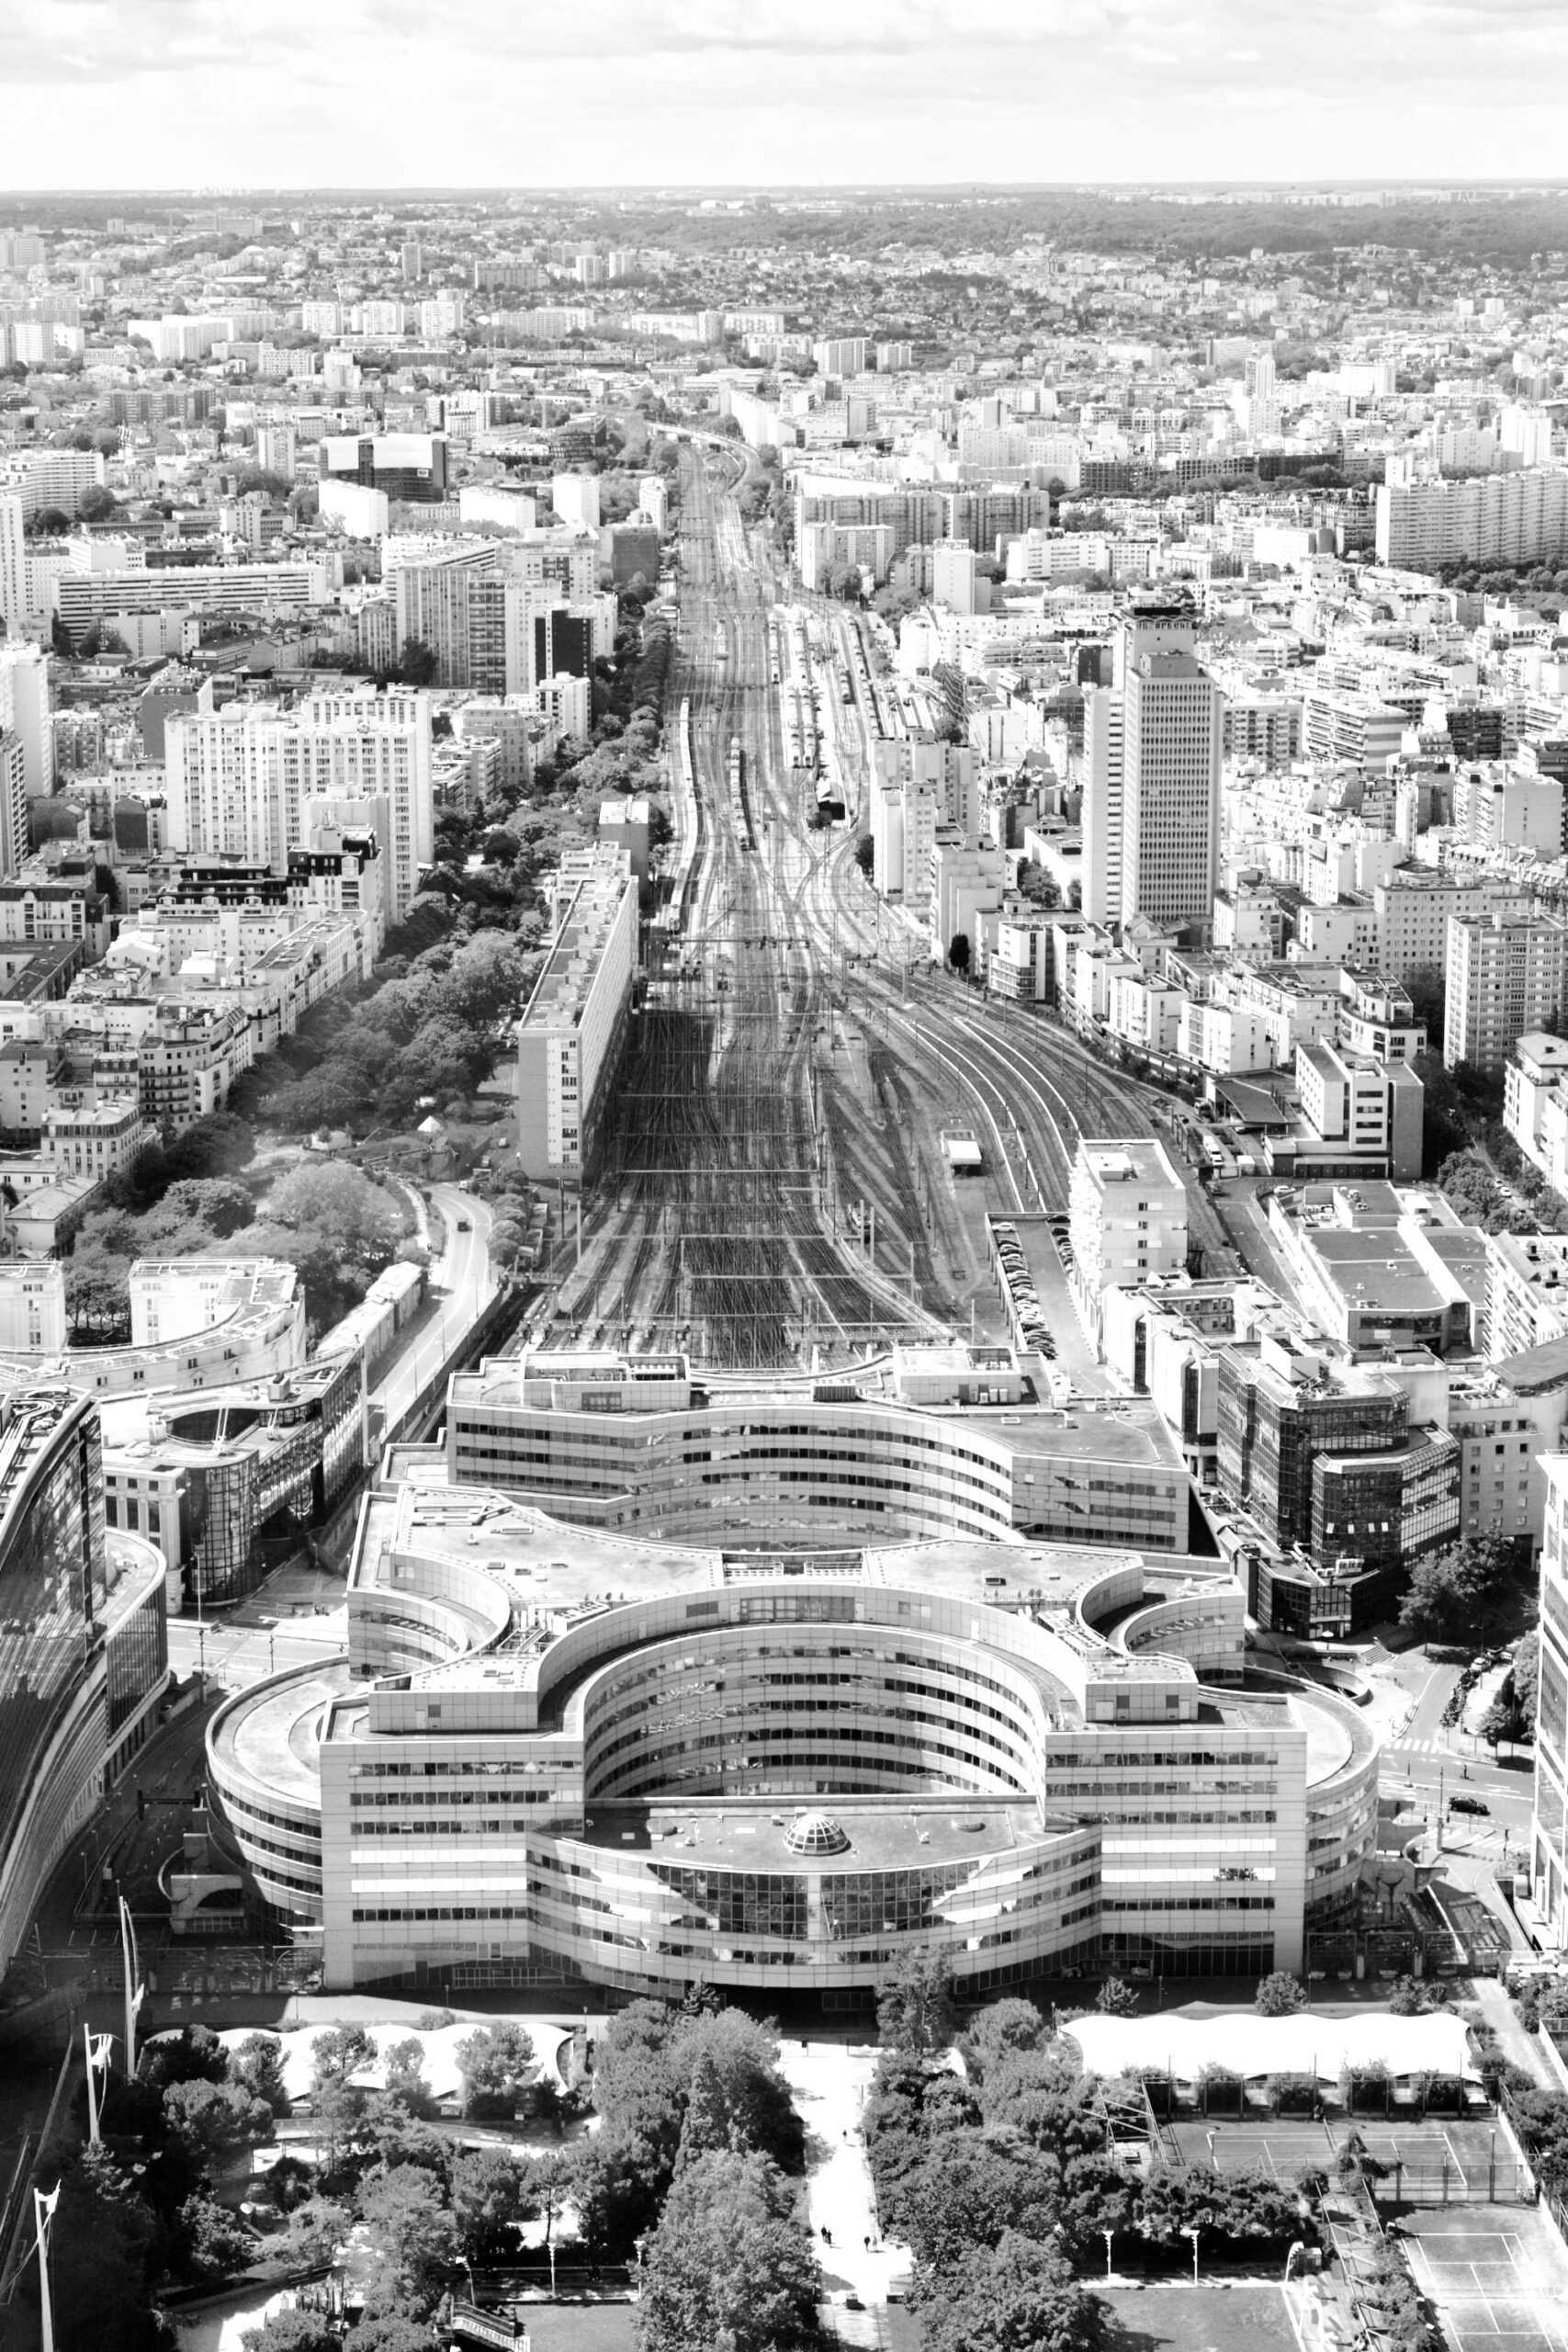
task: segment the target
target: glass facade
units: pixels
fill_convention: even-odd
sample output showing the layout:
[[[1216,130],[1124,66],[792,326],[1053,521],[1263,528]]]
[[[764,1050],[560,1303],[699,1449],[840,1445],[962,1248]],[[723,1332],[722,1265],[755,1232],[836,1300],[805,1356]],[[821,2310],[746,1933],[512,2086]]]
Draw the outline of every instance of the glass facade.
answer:
[[[154,1689],[161,1688],[167,1675],[167,1645],[164,1598],[161,1589],[149,1595],[111,1632],[107,1647],[107,1693],[110,1740]]]
[[[24,1812],[28,1787],[51,1734],[84,1679],[101,1634],[106,1590],[100,1439],[96,1409],[86,1398],[64,1391],[37,1395],[16,1406],[0,1442],[0,1822],[11,1829]]]

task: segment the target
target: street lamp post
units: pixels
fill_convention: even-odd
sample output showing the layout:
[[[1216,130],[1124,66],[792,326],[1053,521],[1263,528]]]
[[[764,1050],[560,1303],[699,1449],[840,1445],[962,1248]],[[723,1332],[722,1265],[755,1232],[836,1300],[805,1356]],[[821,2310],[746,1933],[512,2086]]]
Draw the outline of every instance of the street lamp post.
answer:
[[[1189,2226],[1183,2232],[1191,2241],[1193,2252],[1193,2282],[1195,2287],[1199,2282],[1198,2252],[1200,2231],[1198,2226]]]
[[[1106,2276],[1109,2282],[1112,2275],[1112,2257],[1113,2230],[1105,2227],[1101,2233],[1105,2241],[1106,2256]]]

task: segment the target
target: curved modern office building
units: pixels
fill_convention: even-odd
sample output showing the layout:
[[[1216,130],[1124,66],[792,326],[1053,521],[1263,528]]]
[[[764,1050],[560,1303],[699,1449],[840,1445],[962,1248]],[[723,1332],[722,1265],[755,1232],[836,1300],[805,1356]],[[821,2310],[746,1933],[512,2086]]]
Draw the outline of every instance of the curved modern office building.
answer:
[[[451,1484],[515,1488],[570,1523],[667,1541],[815,1549],[956,1538],[982,1542],[1106,1543],[1152,1552],[1187,1549],[1190,1481],[1167,1428],[1147,1400],[1074,1398],[1068,1405],[1036,1404],[1018,1355],[1007,1347],[896,1348],[885,1365],[823,1381],[807,1374],[701,1381],[684,1357],[530,1353],[455,1376],[450,1389],[446,1461]]]
[[[674,1995],[697,1983],[853,2000],[907,1948],[940,1944],[970,1987],[1100,1963],[1239,1976],[1302,1963],[1305,1927],[1344,1904],[1372,1843],[1377,1748],[1350,1707],[1328,1692],[1260,1684],[1243,1673],[1243,1594],[1223,1571],[1124,1552],[964,1541],[776,1555],[703,1549],[569,1526],[513,1493],[445,1483],[436,1462],[411,1452],[367,1501],[349,1587],[349,1653],[339,1666],[280,1675],[228,1703],[209,1735],[210,1781],[255,1883],[280,1911],[320,1930],[329,1986],[577,1980]]]
[[[133,1536],[105,1538],[98,1411],[93,1399],[65,1388],[37,1388],[27,1394],[0,1394],[0,1973],[21,1947],[49,1873],[147,1734],[167,1679],[164,1560],[152,1546]]]

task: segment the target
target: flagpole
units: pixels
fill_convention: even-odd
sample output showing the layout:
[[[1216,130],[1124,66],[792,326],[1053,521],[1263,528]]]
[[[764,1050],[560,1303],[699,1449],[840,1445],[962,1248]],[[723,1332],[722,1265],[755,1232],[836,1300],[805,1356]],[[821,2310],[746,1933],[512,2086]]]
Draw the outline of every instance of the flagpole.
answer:
[[[47,2197],[39,2189],[34,2188],[35,2212],[40,2289],[41,2352],[54,2352],[54,2345],[49,2266],[49,2229],[60,2195],[59,2184]]]
[[[135,1982],[136,1952],[134,1933],[130,1909],[122,1894],[118,1903],[124,1969],[124,2024],[128,2080],[134,2080],[136,2075],[135,2017],[140,1990]]]
[[[87,2110],[90,2145],[99,2145],[99,2124],[95,2082],[95,2058],[91,2023],[84,2023],[84,2039],[85,2054]]]

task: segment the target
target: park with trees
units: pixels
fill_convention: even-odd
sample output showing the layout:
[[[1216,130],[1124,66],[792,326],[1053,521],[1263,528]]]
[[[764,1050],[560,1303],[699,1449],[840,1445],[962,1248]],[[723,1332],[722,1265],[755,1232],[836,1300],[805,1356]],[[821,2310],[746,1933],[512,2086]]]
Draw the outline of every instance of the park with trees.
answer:
[[[363,2309],[352,2340],[374,2352],[435,2352],[444,2312],[478,2273],[539,2274],[555,2260],[636,2277],[641,2352],[812,2352],[824,2286],[806,2209],[807,2134],[780,2066],[776,2030],[701,1991],[679,2005],[637,1999],[613,2016],[597,2041],[592,2075],[567,2091],[518,2021],[425,2013],[413,2032],[343,2021],[310,2036],[309,2086],[276,2037],[254,2031],[227,2046],[193,2025],[145,2047],[135,2082],[111,2081],[103,2101],[103,2140],[65,2166],[61,2211],[80,2253],[56,2284],[58,2340],[152,2352],[171,2301],[228,2279],[286,2280],[335,2267]],[[1085,2071],[1076,2043],[1027,1998],[1002,1997],[962,2018],[940,1954],[902,1960],[878,1988],[880,2055],[862,2123],[881,2229],[911,2250],[910,2302],[930,2352],[1102,2352],[1117,2333],[1093,2282],[1103,2266],[1156,2279],[1181,2271],[1192,2257],[1273,2268],[1297,2239],[1311,2241],[1327,2172],[1309,2165],[1295,2182],[1258,2168],[1150,2158],[1142,2081],[1101,2081]],[[1536,2090],[1499,2058],[1503,2092],[1543,2180],[1568,2183],[1568,2099]],[[335,2343],[323,2316],[284,2310],[247,2334],[246,2352],[325,2352]],[[1301,1982],[1280,1972],[1256,1988],[1259,2014],[1290,2016],[1306,2000]],[[457,2089],[432,2092],[426,2041],[446,2028]],[[1342,2184],[1375,2177],[1373,2159],[1352,2132],[1337,2168]],[[1100,1988],[1096,2010],[1124,2015],[1134,1998],[1114,1976]],[[283,2125],[290,2142],[260,2182],[251,2164]],[[1376,2290],[1396,2319],[1405,2274],[1396,2263]],[[1559,2030],[1553,1994],[1526,2023]],[[1427,1989],[1411,1983],[1397,2007],[1424,2004]],[[592,2098],[596,2128],[570,2131]],[[1355,2110],[1379,2111],[1371,2085]]]
[[[1106,2334],[1106,2306],[1084,2281],[1115,2245],[1120,2267],[1157,2274],[1189,2259],[1192,2243],[1270,2262],[1312,2228],[1310,2185],[1282,2185],[1263,2169],[1126,2165],[1117,2148],[1112,2112],[1145,2110],[1142,2084],[1103,2085],[1084,2071],[1075,2042],[1060,2035],[1031,2000],[998,1998],[959,2031],[941,1957],[928,1954],[899,1963],[880,1987],[878,2018],[883,2052],[863,2115],[866,2147],[883,2227],[908,2241],[915,2262],[911,2301],[923,2321],[929,2352],[982,2345],[1005,2352],[1098,2352]],[[1258,2005],[1268,2015],[1305,1998],[1294,1979],[1266,1980]],[[1103,2013],[1124,2014],[1133,2005],[1128,1987],[1110,1977],[1095,2003]],[[951,2072],[946,2051],[955,2040],[964,2073]]]

